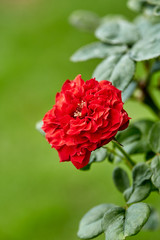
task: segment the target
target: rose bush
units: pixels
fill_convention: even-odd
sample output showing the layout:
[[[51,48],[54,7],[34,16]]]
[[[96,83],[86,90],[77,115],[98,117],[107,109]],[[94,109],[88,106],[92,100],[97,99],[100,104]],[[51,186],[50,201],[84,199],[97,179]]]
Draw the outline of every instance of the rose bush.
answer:
[[[73,81],[68,80],[63,84],[61,92],[56,94],[56,102],[52,109],[47,112],[44,117],[42,129],[46,134],[46,138],[50,145],[58,151],[60,159],[60,162],[71,161],[77,169],[82,168],[88,164],[91,152],[113,140],[117,132],[127,128],[129,121],[128,115],[123,108],[123,103],[121,97],[121,91],[112,85],[110,81],[105,80],[98,82],[94,78],[84,82],[79,74]]]

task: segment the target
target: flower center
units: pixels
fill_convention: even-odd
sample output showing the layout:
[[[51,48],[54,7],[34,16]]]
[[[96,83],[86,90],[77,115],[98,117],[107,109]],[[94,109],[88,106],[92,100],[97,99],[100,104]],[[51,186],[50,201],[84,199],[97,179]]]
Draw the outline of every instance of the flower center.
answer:
[[[82,112],[81,112],[83,107],[85,104],[85,103],[82,99],[81,103],[78,103],[76,110],[73,115],[75,117],[81,117],[82,116]]]

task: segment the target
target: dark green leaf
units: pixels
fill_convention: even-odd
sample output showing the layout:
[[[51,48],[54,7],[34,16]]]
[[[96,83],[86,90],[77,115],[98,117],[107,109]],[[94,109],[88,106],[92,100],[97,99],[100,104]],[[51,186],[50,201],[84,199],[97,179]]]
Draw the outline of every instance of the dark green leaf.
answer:
[[[129,189],[130,184],[128,175],[126,171],[119,167],[116,167],[113,172],[113,179],[114,183],[119,191],[123,193],[128,187]]]
[[[134,204],[131,206],[126,210],[120,207],[116,207],[111,209],[106,212],[103,218],[102,223],[102,227],[105,232],[105,239],[108,240],[124,240],[126,237],[135,235],[136,234],[140,231],[148,219],[150,214],[150,208],[147,204],[143,203],[136,203],[138,204]]]
[[[124,191],[123,195],[125,199],[126,203],[128,201],[133,191],[133,187],[132,186],[130,187]]]
[[[150,152],[147,152],[145,157],[146,161],[150,160],[151,159],[155,156],[155,153],[152,151],[148,151]]]
[[[141,134],[142,134],[140,130],[136,127],[131,125],[132,126],[130,126],[126,129],[123,131],[118,133],[116,137],[116,138],[118,141],[119,142],[123,145],[125,146],[126,145],[136,141],[140,139],[141,138]]]
[[[136,186],[134,186],[133,190],[127,202],[129,204],[142,201],[143,200],[147,198],[151,192],[152,188],[152,185],[150,181],[148,181],[144,182],[142,185]]]
[[[124,226],[125,210],[123,208],[119,207],[115,207],[106,212],[103,218],[102,223],[102,227],[103,231],[105,231],[106,240],[123,240],[124,238],[124,234],[123,232]]]
[[[155,156],[151,163],[151,168],[153,173],[152,178],[152,182],[159,190],[160,192],[160,156]]]
[[[160,71],[160,61],[155,61],[152,66],[151,70],[151,74],[155,73],[156,72]]]
[[[131,23],[125,20],[120,19],[116,20],[118,19],[114,20],[112,20],[108,21],[101,25],[97,28],[95,34],[97,38],[104,42],[112,44],[132,44],[138,40],[139,39],[139,35],[137,30],[135,26]]]
[[[141,133],[141,138],[138,140],[132,142],[128,144],[124,145],[124,150],[129,154],[145,153],[151,150],[150,146],[148,142],[148,135],[151,128],[153,124],[153,121],[147,120],[141,120],[136,122],[131,126],[134,126],[139,129],[139,130]]]
[[[108,157],[108,161],[112,163],[113,163],[114,159],[115,159],[115,155],[113,153],[109,153],[107,157]]]
[[[129,84],[131,81],[135,71],[135,63],[130,59],[128,55],[125,55],[120,58],[120,56],[110,56],[110,57],[106,59],[98,65],[93,74],[93,78],[94,77],[99,81],[104,80],[108,80],[112,82],[114,86],[120,89],[120,90],[124,90]]]
[[[112,55],[124,53],[127,49],[128,48],[124,45],[120,46],[115,46],[107,44],[100,42],[96,42],[92,43],[82,47],[74,53],[71,57],[71,61],[75,62],[84,61],[95,58],[104,58],[109,56]]]
[[[158,122],[156,122],[152,127],[149,133],[148,140],[149,138],[149,141],[152,151],[156,153],[160,153],[160,121]]]
[[[36,128],[44,137],[45,135],[45,133],[41,128],[43,124],[43,121],[40,121],[36,123]]]
[[[154,209],[155,208],[150,207],[151,211],[149,218],[145,225],[144,224],[143,230],[155,231],[156,230],[159,228],[160,221],[158,212]]]
[[[96,29],[100,22],[100,19],[98,15],[90,11],[84,10],[76,10],[78,11],[74,11],[71,15],[69,19],[70,24],[79,29],[87,32],[94,32],[95,28]]]
[[[97,236],[103,232],[103,230],[101,224],[103,217],[106,211],[116,206],[112,204],[102,204],[93,208],[88,212],[86,213],[80,222],[78,233],[78,237],[82,239],[89,239]]]
[[[142,228],[148,219],[150,214],[150,209],[148,205],[144,203],[136,203],[138,204],[134,204],[128,208],[126,212],[125,217],[124,233],[125,237],[132,236],[138,233]]]
[[[133,168],[132,172],[133,182],[133,186],[139,186],[143,184],[143,182],[147,181],[145,180],[150,180],[152,175],[152,172],[149,166],[145,163],[139,163]]]
[[[132,81],[127,87],[123,92],[122,90],[122,101],[124,102],[128,100],[132,95],[137,86],[137,82],[136,81]]]

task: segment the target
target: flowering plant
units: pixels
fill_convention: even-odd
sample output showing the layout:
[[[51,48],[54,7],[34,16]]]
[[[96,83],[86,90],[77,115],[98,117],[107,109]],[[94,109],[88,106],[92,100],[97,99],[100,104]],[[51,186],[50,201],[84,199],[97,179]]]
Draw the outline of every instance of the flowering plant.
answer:
[[[156,82],[156,87],[159,91],[159,83],[155,74],[160,72],[160,0],[128,0],[128,7],[135,11],[144,13],[136,18],[132,23],[119,16],[108,16],[100,18],[94,13],[86,11],[77,11],[72,14],[70,18],[70,23],[81,30],[93,32],[99,41],[90,44],[79,49],[76,53],[72,55],[71,60],[75,62],[88,60],[94,58],[105,58],[96,68],[91,79],[84,82],[79,74],[73,81],[67,80],[62,87],[61,92],[56,94],[56,102],[52,109],[47,112],[42,122],[36,126],[45,136],[50,145],[58,151],[61,162],[67,161],[71,161],[77,169],[88,170],[93,162],[100,162],[106,159],[112,163],[118,164],[113,172],[113,180],[116,187],[124,196],[125,206],[118,206],[108,203],[99,205],[91,209],[82,219],[79,226],[78,235],[81,239],[91,239],[105,232],[105,240],[122,240],[127,237],[135,235],[143,229],[150,230],[156,230],[159,224],[159,216],[156,210],[148,204],[143,202],[152,192],[160,193],[160,120],[160,111],[159,106],[153,97],[150,90]],[[123,108],[123,103],[130,98],[143,103],[152,110],[155,115],[155,122],[147,119],[139,120],[129,124],[129,117],[127,113]],[[124,163],[131,169],[132,183],[130,184],[128,173],[119,164]],[[136,154],[141,154],[141,162],[136,162]],[[140,77],[138,69],[142,64],[144,68]],[[112,141],[112,147],[107,144]]]

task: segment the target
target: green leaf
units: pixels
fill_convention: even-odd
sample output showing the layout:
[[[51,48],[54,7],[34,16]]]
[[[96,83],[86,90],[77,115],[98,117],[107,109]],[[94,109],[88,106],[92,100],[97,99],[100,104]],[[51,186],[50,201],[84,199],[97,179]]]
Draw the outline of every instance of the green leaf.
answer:
[[[131,49],[129,54],[132,59],[136,61],[142,61],[151,59],[159,56],[160,54],[160,24],[155,24],[150,27],[145,32],[142,39],[137,42]]]
[[[116,167],[113,172],[113,180],[115,185],[119,191],[123,193],[128,187],[129,189],[130,183],[129,178],[127,172],[121,168],[120,167]]]
[[[144,5],[143,12],[146,16],[150,17],[154,16],[155,8],[157,6],[149,4],[145,3],[147,4]]]
[[[127,209],[125,216],[125,220],[124,233],[125,237],[132,236],[138,233],[142,228],[148,219],[150,214],[150,209],[148,205],[144,203],[136,203],[138,204],[134,204]]]
[[[43,124],[43,121],[40,121],[36,123],[36,128],[44,137],[45,135],[45,133],[41,128]]]
[[[151,168],[153,173],[152,178],[152,182],[159,190],[160,192],[160,156],[155,156],[151,163]]]
[[[112,204],[102,204],[93,208],[88,212],[86,213],[80,222],[78,233],[78,237],[82,239],[89,239],[97,236],[103,232],[102,225],[101,227],[103,217],[106,211],[116,206]]]
[[[131,97],[133,93],[137,86],[137,82],[136,81],[132,81],[127,87],[126,90],[125,88],[123,92],[122,90],[122,101],[125,102]]]
[[[128,204],[138,202],[143,200],[147,197],[148,197],[152,189],[152,185],[150,181],[152,174],[152,172],[149,166],[145,163],[139,163],[133,168],[132,173],[133,183],[132,187],[128,189],[124,192],[124,196],[127,201]]]
[[[121,143],[123,146],[124,144],[124,146],[136,141],[140,139],[141,139],[141,132],[136,126],[130,125],[129,127],[121,132],[119,132],[116,136],[117,141]]]
[[[143,6],[143,2],[140,0],[129,0],[127,4],[128,8],[129,8],[134,11],[138,12],[141,11],[141,10]]]
[[[146,181],[146,183],[145,181],[142,185],[136,186],[135,185],[130,196],[129,197],[128,202],[127,200],[127,204],[136,203],[134,202],[139,202],[147,198],[151,192],[152,188],[152,185],[150,181]]]
[[[160,221],[158,212],[154,209],[155,208],[150,207],[151,211],[149,218],[145,225],[144,224],[143,230],[155,231],[156,230],[159,228]]]
[[[143,184],[143,182],[147,181],[145,180],[150,180],[152,175],[152,172],[149,166],[145,163],[139,163],[136,165],[135,166],[132,171],[133,183],[134,186],[139,186]]]
[[[154,15],[156,16],[160,16],[160,6],[156,6],[154,9]]]
[[[139,15],[141,16],[139,16],[136,18],[135,18],[134,22],[142,38],[145,36],[146,32],[147,32],[152,28],[152,24],[150,20],[149,22],[149,19],[146,17]]]
[[[95,34],[97,38],[104,42],[112,44],[129,44],[129,45],[134,43],[139,39],[139,35],[137,30],[135,26],[131,23],[125,20],[121,19],[117,19],[113,20],[110,20],[99,26],[96,30]]]
[[[160,5],[160,0],[147,0],[148,3],[155,5]]]
[[[114,86],[120,89],[120,90],[124,90],[129,84],[131,81],[135,71],[135,63],[130,59],[128,55],[125,55],[121,57],[119,56],[115,56],[113,55],[103,61],[98,65],[93,74],[93,78],[94,77],[99,81],[104,80],[108,80],[112,82]]]
[[[155,73],[156,72],[160,71],[160,60],[159,62],[158,60],[154,62],[151,69],[151,74]]]
[[[147,120],[141,120],[136,122],[131,126],[134,126],[139,129],[139,130],[141,133],[141,138],[131,142],[132,143],[126,144],[124,146],[124,150],[129,154],[145,153],[151,150],[151,148],[148,142],[148,135],[151,128],[153,124],[153,121]]]
[[[69,19],[70,24],[79,29],[80,30],[87,32],[94,32],[94,31],[98,26],[100,22],[100,20],[99,16],[95,13],[90,11],[84,10],[75,10],[71,15]]]
[[[89,170],[91,166],[92,163],[96,162],[100,162],[105,160],[105,159],[108,155],[107,149],[106,149],[102,147],[97,149],[96,150],[91,152],[90,160],[89,161],[88,165],[83,168],[79,169],[82,170]]]
[[[150,214],[150,208],[147,204],[143,203],[136,203],[138,204],[134,204],[131,206],[126,210],[120,207],[115,207],[110,210],[107,211],[104,216],[102,222],[102,227],[105,232],[105,239],[108,240],[124,240],[126,237],[136,235],[142,228],[148,219]]]
[[[118,62],[120,58],[120,56],[116,56],[114,55],[112,56],[111,56],[101,62],[96,68],[93,73],[93,77],[95,77],[98,81],[105,80],[109,80],[115,67]]]
[[[105,231],[106,240],[122,240],[124,239],[124,235],[123,231],[124,227],[125,209],[124,209],[120,207],[115,207],[106,212],[102,220],[102,227],[103,231]]]
[[[135,63],[131,60],[127,54],[123,56],[122,56],[118,63],[117,64],[113,72],[112,73],[110,80],[113,84],[114,86],[123,91],[129,84],[131,81],[135,72]]]
[[[133,191],[133,187],[132,186],[130,187],[123,192],[123,196],[124,196],[126,203],[128,201]]]
[[[115,46],[107,44],[100,42],[95,42],[93,43],[92,43],[82,47],[74,53],[71,57],[71,61],[75,62],[84,61],[95,58],[103,58],[107,57],[111,55],[119,54],[124,52],[128,49],[127,48],[125,45],[119,46]]]
[[[149,133],[148,139],[149,141],[149,143],[153,152],[158,153],[160,153],[160,121],[158,122],[156,122],[152,127]]]

